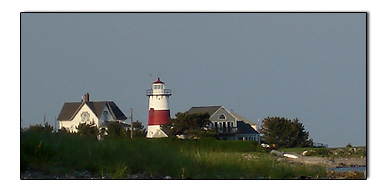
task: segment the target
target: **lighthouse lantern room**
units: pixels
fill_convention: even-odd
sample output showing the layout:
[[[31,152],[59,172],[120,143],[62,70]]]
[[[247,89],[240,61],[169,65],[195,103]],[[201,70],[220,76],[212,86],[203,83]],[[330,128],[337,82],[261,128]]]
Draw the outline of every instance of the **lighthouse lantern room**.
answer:
[[[169,89],[165,89],[165,85],[164,82],[160,81],[159,77],[152,85],[151,89],[147,90],[147,95],[149,98],[149,112],[148,121],[147,138],[156,138],[167,137],[167,134],[163,131],[161,129],[161,125],[169,123],[170,117],[170,112],[168,104],[169,96],[171,96],[171,90]]]

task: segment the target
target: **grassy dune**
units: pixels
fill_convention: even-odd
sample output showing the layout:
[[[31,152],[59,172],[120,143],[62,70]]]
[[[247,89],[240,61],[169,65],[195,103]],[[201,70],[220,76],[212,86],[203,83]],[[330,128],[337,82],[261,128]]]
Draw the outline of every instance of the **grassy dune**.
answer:
[[[98,141],[92,138],[69,134],[52,134],[38,131],[21,133],[21,173],[28,171],[38,171],[66,178],[75,172],[85,171],[91,173],[93,178],[122,179],[129,179],[136,175],[142,178],[162,179],[167,176],[173,179],[294,179],[302,177],[326,177],[326,168],[319,166],[308,166],[279,161],[270,154],[265,152],[256,142],[242,141],[221,141],[213,139],[189,140],[181,140],[169,138],[163,139],[147,139],[143,138],[125,139],[106,139],[102,141]]]

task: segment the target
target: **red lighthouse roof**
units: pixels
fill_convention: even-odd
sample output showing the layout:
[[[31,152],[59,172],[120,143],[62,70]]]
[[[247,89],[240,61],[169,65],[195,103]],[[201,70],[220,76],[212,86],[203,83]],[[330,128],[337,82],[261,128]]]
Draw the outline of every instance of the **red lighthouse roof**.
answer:
[[[152,84],[158,84],[159,83],[164,84],[164,82],[160,81],[160,78],[158,77],[157,81]]]

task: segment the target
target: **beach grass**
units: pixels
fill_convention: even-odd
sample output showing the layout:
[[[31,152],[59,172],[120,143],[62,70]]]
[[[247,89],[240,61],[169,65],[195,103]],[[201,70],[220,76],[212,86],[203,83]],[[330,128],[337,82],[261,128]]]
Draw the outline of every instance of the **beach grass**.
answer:
[[[94,138],[65,133],[55,134],[37,131],[21,132],[21,172],[30,171],[39,171],[63,177],[67,177],[75,172],[88,172],[95,178],[104,179],[131,179],[135,176],[143,178],[161,179],[168,177],[175,179],[294,179],[302,177],[322,177],[326,175],[326,169],[321,166],[308,166],[280,161],[265,150],[263,150],[257,142],[249,141],[221,141],[209,138],[196,140],[181,140],[173,138],[154,139],[138,138],[106,139],[99,142]]]

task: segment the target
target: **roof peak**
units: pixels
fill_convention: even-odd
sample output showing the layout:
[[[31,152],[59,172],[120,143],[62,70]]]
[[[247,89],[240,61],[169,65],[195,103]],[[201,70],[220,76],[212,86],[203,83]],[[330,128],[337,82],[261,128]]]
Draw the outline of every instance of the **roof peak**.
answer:
[[[107,106],[109,109],[112,115],[118,120],[123,120],[127,119],[127,118],[114,101],[91,101],[89,102],[65,102],[60,113],[58,117],[58,120],[63,121],[68,121],[72,120],[72,119],[84,105],[87,105],[94,114],[98,117],[100,117],[105,106]]]
[[[88,102],[80,101],[75,101],[63,102],[66,103],[93,103],[108,102],[115,102],[110,100],[109,100],[106,100],[102,101],[86,101]]]
[[[161,81],[159,76],[157,79],[158,80],[153,83],[155,84],[159,83],[163,84],[165,83]]]
[[[210,106],[196,106],[191,108],[201,108],[214,107],[224,107],[220,105],[212,105]]]
[[[199,107],[192,107],[186,112],[191,113],[205,113],[205,112],[209,114],[210,115],[211,115],[224,106],[201,106]]]

